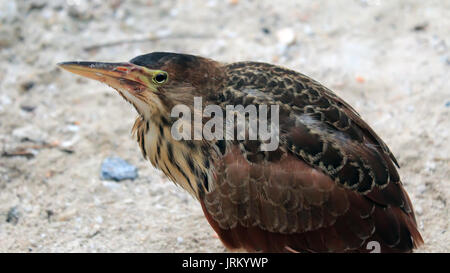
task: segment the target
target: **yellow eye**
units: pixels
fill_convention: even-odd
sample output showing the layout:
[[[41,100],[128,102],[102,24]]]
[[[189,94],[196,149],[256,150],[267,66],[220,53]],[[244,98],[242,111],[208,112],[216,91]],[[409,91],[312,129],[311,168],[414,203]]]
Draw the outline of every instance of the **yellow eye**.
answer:
[[[168,74],[165,72],[160,72],[156,73],[153,77],[153,79],[152,79],[154,83],[158,84],[162,84],[166,82],[168,78]]]

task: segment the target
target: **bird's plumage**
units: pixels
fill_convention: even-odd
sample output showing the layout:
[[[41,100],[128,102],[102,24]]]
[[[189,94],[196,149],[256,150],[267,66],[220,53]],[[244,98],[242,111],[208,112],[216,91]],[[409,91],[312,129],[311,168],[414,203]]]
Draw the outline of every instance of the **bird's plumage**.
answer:
[[[288,248],[300,251],[364,251],[368,241],[379,241],[384,251],[408,251],[421,242],[410,200],[404,190],[395,167],[395,158],[384,143],[360,117],[355,110],[322,85],[302,74],[269,64],[247,62],[228,65],[225,69],[229,84],[221,92],[225,104],[278,104],[280,108],[280,147],[274,152],[262,152],[253,141],[234,142],[216,164],[215,190],[205,194],[204,209],[210,223],[231,247],[243,247],[249,250],[282,251]],[[258,96],[249,95],[246,89],[258,90]]]
[[[383,252],[408,252],[423,243],[418,231],[412,204],[401,182],[396,167],[397,161],[386,145],[352,107],[323,85],[300,73],[267,63],[246,62],[223,64],[204,58],[191,55],[158,52],[136,57],[129,62],[153,71],[160,70],[167,72],[169,76],[167,84],[149,88],[151,95],[139,93],[140,98],[154,96],[144,102],[154,104],[147,113],[135,106],[140,114],[133,128],[144,157],[198,199],[209,222],[225,245],[231,249],[273,252],[296,251],[321,252],[325,251],[344,252],[366,252],[368,242],[375,241],[379,243]],[[279,105],[279,147],[273,151],[261,150],[262,140],[174,140],[170,132],[174,119],[169,116],[170,108],[180,103],[192,106],[194,96],[202,96],[204,105],[213,104],[218,105],[225,111],[225,105]]]

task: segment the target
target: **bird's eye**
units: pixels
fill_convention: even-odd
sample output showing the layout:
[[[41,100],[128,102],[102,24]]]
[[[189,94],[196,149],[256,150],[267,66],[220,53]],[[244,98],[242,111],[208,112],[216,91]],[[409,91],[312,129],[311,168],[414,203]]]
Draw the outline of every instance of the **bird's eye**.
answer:
[[[161,72],[157,73],[153,78],[153,81],[158,84],[161,84],[167,81],[168,75],[166,74],[168,73]]]

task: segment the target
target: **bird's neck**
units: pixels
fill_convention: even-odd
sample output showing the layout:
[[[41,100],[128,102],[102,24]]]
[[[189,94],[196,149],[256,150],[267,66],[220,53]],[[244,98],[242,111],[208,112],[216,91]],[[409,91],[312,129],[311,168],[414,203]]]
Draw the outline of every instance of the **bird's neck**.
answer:
[[[138,117],[133,127],[132,131],[136,136],[144,158],[149,159],[153,166],[164,172],[167,177],[193,195],[195,198],[200,199],[204,192],[210,189],[212,181],[212,175],[210,165],[210,159],[205,154],[206,144],[201,141],[190,141],[182,140],[178,141],[173,138],[171,134],[171,122],[164,117],[147,120],[142,117]]]

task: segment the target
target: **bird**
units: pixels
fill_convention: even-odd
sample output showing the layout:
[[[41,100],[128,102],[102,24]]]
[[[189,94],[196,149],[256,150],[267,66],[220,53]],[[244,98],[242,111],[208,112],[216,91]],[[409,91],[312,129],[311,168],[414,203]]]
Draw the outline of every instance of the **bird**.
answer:
[[[228,251],[267,252],[412,252],[424,243],[418,228],[412,204],[398,173],[399,163],[385,143],[351,106],[332,91],[312,78],[291,69],[268,63],[248,61],[226,63],[195,55],[169,52],[152,52],[134,58],[127,62],[118,63],[75,61],[58,63],[59,67],[76,74],[102,82],[113,88],[136,109],[138,115],[132,129],[144,158],[176,184],[191,194],[200,205],[207,221]],[[179,119],[171,114],[176,105],[184,105],[193,112],[196,97],[201,99],[202,106],[213,105],[225,114],[227,105],[258,106],[264,105],[277,106],[275,114],[267,119],[277,121],[278,145],[273,149],[262,149],[267,140],[246,138],[178,139],[174,136],[172,128]],[[212,117],[201,114],[200,123],[203,127]],[[224,133],[223,127],[216,125],[215,131]],[[239,130],[234,123],[233,136]],[[248,125],[244,130],[244,135],[249,135]]]

